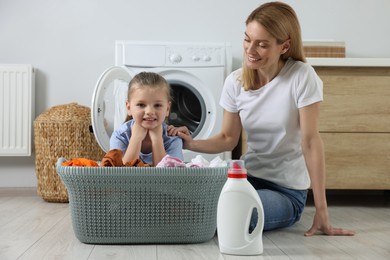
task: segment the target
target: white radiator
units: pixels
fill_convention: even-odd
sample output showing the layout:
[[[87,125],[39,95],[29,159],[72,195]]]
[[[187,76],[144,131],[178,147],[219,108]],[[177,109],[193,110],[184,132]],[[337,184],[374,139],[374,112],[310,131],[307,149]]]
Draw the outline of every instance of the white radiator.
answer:
[[[32,127],[35,114],[34,110],[35,104],[35,96],[34,92],[35,88],[35,78],[34,71],[31,65],[13,64],[0,64],[0,156],[30,156],[32,151]]]

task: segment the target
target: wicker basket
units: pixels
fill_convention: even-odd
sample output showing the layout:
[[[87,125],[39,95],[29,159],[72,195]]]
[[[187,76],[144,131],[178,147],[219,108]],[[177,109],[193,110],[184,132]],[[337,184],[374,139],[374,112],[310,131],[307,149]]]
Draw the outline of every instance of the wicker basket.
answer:
[[[91,113],[88,107],[81,106],[75,103],[70,104],[55,106],[51,108],[37,117],[34,122],[34,137],[36,157],[35,166],[38,185],[37,189],[40,196],[45,200],[51,202],[68,202],[68,196],[66,188],[56,173],[56,163],[58,159],[63,156],[70,158],[82,157],[97,161],[103,159],[104,153],[96,142],[94,135],[90,130],[91,122]]]
[[[227,178],[227,168],[181,168],[131,167],[85,167],[61,166],[65,158],[60,158],[57,163],[57,172],[68,188],[71,214],[74,232],[77,238],[83,243],[106,244],[170,243],[193,243],[204,242],[213,238],[216,230],[216,220],[217,206],[220,193]]]

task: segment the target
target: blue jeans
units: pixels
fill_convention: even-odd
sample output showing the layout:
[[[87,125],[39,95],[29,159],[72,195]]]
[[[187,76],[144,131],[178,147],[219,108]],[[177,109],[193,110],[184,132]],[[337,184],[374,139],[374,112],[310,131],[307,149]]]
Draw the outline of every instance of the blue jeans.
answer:
[[[299,220],[306,204],[307,190],[295,190],[282,187],[274,183],[253,177],[248,177],[248,180],[256,190],[259,195],[263,205],[264,213],[264,231],[277,229],[290,226]],[[249,231],[251,232],[256,226],[258,216],[257,211],[254,211],[252,215]]]

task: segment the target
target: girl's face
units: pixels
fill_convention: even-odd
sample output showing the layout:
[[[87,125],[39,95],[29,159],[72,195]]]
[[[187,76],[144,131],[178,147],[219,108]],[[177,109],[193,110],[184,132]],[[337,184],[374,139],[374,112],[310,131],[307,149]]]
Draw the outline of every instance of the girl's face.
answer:
[[[152,129],[158,126],[162,125],[165,119],[169,114],[170,107],[171,103],[168,99],[166,91],[164,88],[152,88],[147,86],[143,86],[142,88],[135,86],[136,88],[131,95],[131,99],[126,102],[127,111],[129,116],[132,116],[136,123],[137,123],[146,129]]]
[[[276,38],[270,35],[261,24],[255,21],[253,21],[247,24],[243,45],[245,56],[245,62],[246,66],[250,69],[267,69],[273,66],[277,65],[281,55],[287,51],[289,47],[289,41],[287,41],[282,44],[278,44]]]

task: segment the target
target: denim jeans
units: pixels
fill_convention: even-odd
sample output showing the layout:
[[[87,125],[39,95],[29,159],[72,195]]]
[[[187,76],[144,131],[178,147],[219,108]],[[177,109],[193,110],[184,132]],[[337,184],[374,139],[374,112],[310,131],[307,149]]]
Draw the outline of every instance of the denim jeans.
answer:
[[[290,226],[299,220],[306,204],[307,190],[295,190],[282,187],[274,183],[253,177],[248,177],[248,180],[256,190],[259,195],[263,205],[264,213],[264,231],[276,229]],[[251,232],[256,226],[258,216],[257,211],[253,211],[249,231]]]

